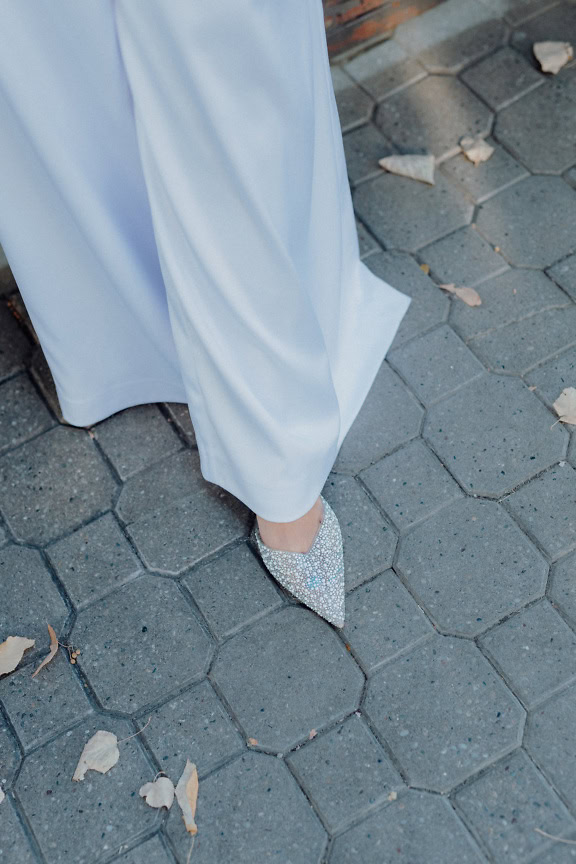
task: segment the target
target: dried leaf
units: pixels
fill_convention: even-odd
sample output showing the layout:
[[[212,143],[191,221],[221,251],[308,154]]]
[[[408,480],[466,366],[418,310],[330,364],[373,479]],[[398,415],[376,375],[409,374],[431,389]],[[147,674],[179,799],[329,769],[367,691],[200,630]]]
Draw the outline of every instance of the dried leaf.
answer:
[[[492,146],[480,136],[464,136],[460,141],[460,147],[467,158],[476,165],[489,159],[496,148]]]
[[[457,286],[453,283],[445,283],[438,286],[454,294],[464,301],[468,306],[476,306],[481,305],[482,301],[475,289],[465,286]]]
[[[0,788],[0,804],[4,801],[5,797],[5,794],[1,787]]]
[[[387,798],[389,801],[393,801],[397,799],[397,792],[394,790],[393,790],[388,794]]]
[[[118,740],[116,735],[110,732],[103,730],[98,730],[88,741],[84,747],[72,779],[78,781],[84,779],[86,771],[91,769],[101,773],[105,773],[117,763],[120,754],[117,746]]]
[[[309,734],[309,740],[312,740],[317,735],[317,731],[316,729],[312,729]]]
[[[541,41],[533,44],[533,51],[536,58],[540,64],[542,71],[556,74],[569,60],[573,59],[574,54],[572,45],[568,42],[558,41]]]
[[[56,654],[58,649],[58,641],[54,630],[49,623],[48,625],[47,625],[50,637],[50,647],[48,655],[46,656],[36,670],[32,675],[32,678],[36,676],[40,670],[52,660]]]
[[[25,651],[35,645],[35,640],[17,636],[9,636],[5,641],[0,644],[0,675],[6,674],[14,670],[18,665]]]
[[[173,782],[167,776],[161,776],[152,782],[148,782],[141,787],[139,791],[140,796],[145,798],[146,802],[150,807],[157,808],[165,807],[169,810],[172,805],[174,797],[175,791]]]
[[[419,265],[421,270],[423,270],[424,273],[428,275],[430,271],[430,265],[424,263]]]
[[[404,176],[427,183],[431,185],[435,185],[434,175],[435,159],[433,155],[408,154],[406,155],[394,155],[382,158],[378,160],[378,164],[388,171],[397,175]]]
[[[197,832],[197,826],[194,820],[197,801],[198,791],[198,777],[196,765],[187,759],[185,768],[177,784],[175,791],[176,798],[180,806],[187,831],[194,836]]]
[[[257,739],[251,737],[249,738],[248,739],[248,744],[251,746],[257,746],[258,744],[258,743]]]
[[[576,388],[572,387],[568,387],[563,389],[561,394],[553,404],[554,409],[559,416],[560,421],[562,422],[576,425]]]

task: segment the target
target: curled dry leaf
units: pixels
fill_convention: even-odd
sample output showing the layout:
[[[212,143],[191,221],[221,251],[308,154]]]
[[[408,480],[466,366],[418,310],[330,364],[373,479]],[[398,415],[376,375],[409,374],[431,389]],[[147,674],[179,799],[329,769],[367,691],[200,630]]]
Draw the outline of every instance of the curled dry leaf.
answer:
[[[496,148],[492,146],[480,136],[464,136],[460,141],[460,146],[466,157],[476,165],[489,159]]]
[[[480,297],[477,292],[473,288],[465,286],[457,286],[453,283],[445,283],[438,286],[456,295],[468,305],[471,306],[476,306],[481,305],[482,302]]]
[[[559,420],[562,422],[576,425],[576,388],[572,387],[568,387],[563,389],[560,395],[553,404],[554,409],[559,416]]]
[[[36,676],[40,670],[52,660],[56,654],[58,649],[58,643],[56,635],[54,630],[49,623],[48,625],[47,625],[50,637],[50,647],[48,655],[46,656],[32,675],[32,678]]]
[[[17,636],[9,636],[5,641],[0,644],[0,675],[6,674],[14,670],[18,665],[25,651],[35,645],[35,640]]]
[[[86,771],[92,769],[101,773],[105,773],[116,764],[119,758],[118,741],[117,736],[110,732],[103,730],[98,730],[88,741],[84,747],[72,779],[78,781],[84,779]]]
[[[542,71],[555,74],[568,62],[572,59],[574,55],[571,43],[562,41],[541,41],[533,44],[533,52],[541,67]]]
[[[392,173],[427,183],[431,185],[435,185],[434,175],[435,159],[432,154],[420,155],[422,154],[408,154],[406,155],[394,155],[382,158],[378,160],[378,164],[383,168]]]
[[[174,797],[175,791],[173,783],[168,777],[162,776],[151,782],[145,783],[139,790],[140,796],[145,798],[146,802],[150,807],[157,808],[165,807],[169,810],[172,805]]]
[[[180,806],[187,831],[194,836],[197,832],[197,826],[195,822],[195,815],[198,792],[198,777],[196,765],[187,759],[185,768],[177,784],[175,791],[176,798]]]

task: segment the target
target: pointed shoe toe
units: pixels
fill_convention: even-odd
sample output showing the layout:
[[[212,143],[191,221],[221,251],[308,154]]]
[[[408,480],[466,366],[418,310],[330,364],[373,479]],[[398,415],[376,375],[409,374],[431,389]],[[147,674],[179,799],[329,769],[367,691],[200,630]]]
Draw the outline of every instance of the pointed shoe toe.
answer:
[[[273,549],[269,547],[262,541],[256,520],[252,533],[253,538],[263,562],[272,576],[296,598],[338,628],[344,627],[345,604],[343,544],[340,526],[335,513],[324,497],[320,495],[323,505],[324,515],[313,543],[308,552],[302,553]]]

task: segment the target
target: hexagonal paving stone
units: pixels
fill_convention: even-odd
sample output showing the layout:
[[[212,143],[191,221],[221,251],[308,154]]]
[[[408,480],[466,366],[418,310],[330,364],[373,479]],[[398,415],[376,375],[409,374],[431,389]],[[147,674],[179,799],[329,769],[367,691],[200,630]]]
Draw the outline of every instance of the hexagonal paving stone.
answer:
[[[126,481],[117,504],[117,512],[127,524],[128,533],[148,567],[176,576],[203,558],[247,533],[254,517],[245,505],[220,487],[205,480],[201,473],[199,452],[186,450],[169,457]]]
[[[28,339],[24,330],[19,324],[5,302],[0,302],[0,332],[1,336],[0,359],[0,381],[8,377],[24,367],[24,363],[31,351],[31,343]]]
[[[397,543],[397,535],[390,523],[382,515],[370,499],[361,485],[352,477],[331,473],[323,490],[323,494],[335,511],[339,520],[343,538],[346,590],[350,590],[390,566],[392,563]]]
[[[142,733],[163,771],[176,780],[184,770],[187,753],[193,758],[201,778],[237,753],[244,749],[245,744],[214,692],[208,681],[204,680],[187,691],[156,709],[152,714],[152,721]],[[142,716],[142,727],[148,718]]]
[[[376,241],[368,231],[368,230],[356,217],[356,225],[358,237],[360,254],[361,259],[363,259],[367,256],[379,250],[380,248]]]
[[[369,680],[364,709],[376,730],[388,744],[406,775],[409,784],[441,792],[445,792],[519,745],[522,732],[524,711],[475,645],[466,640],[436,635],[408,654],[391,662]]]
[[[84,522],[110,507],[116,488],[115,482],[92,440],[86,432],[76,429],[57,427],[0,458],[0,485],[1,511],[17,540],[37,544],[44,544]]]
[[[171,854],[167,852],[163,842],[158,834],[136,848],[118,858],[113,859],[120,864],[172,864],[173,858]]]
[[[461,76],[462,80],[494,110],[500,109],[544,83],[546,79],[543,73],[539,73],[515,50],[507,46],[501,48],[496,52],[465,71]]]
[[[449,505],[407,534],[401,542],[397,568],[416,596],[443,630],[460,635],[474,636],[496,623],[501,618],[544,594],[548,571],[546,561],[499,504],[470,498]]]
[[[27,666],[14,672],[0,680],[0,699],[25,751],[41,744],[73,725],[82,718],[93,712],[84,687],[69,662],[64,656],[65,652],[61,652],[36,677],[32,679],[31,667]]]
[[[550,846],[550,841],[535,831],[535,826],[555,836],[564,836],[576,828],[576,822],[553,790],[523,751],[517,751],[457,793],[455,799],[466,820],[484,843],[495,861],[508,861],[514,864],[522,864],[529,860],[536,860],[532,856]]]
[[[378,101],[425,76],[427,71],[415,60],[409,57],[405,50],[394,39],[389,39],[364,50],[344,64],[345,71]]]
[[[434,46],[418,54],[418,59],[431,73],[456,73],[471,62],[488,54],[503,43],[507,35],[507,29],[503,21],[492,19],[470,27],[450,38],[441,41]]]
[[[0,716],[0,785],[4,791],[11,785],[15,774],[20,762],[20,752],[16,742],[6,724],[1,714]]]
[[[41,400],[27,375],[19,375],[0,386],[0,451],[16,446],[53,426],[55,422],[51,416],[43,401]]]
[[[254,737],[262,748],[285,752],[307,738],[312,729],[318,729],[347,715],[357,707],[365,678],[330,625],[314,613],[303,607],[290,607],[271,614],[247,631],[233,637],[220,648],[211,675],[248,737]]]
[[[383,170],[378,163],[379,159],[393,154],[394,150],[390,143],[374,125],[369,123],[362,126],[346,134],[343,140],[347,166],[348,176],[351,183],[356,184],[381,174]]]
[[[146,574],[79,613],[71,638],[74,645],[82,646],[78,662],[105,708],[128,712],[133,712],[174,692],[177,688],[202,677],[206,672],[212,651],[212,642],[197,620],[176,584],[171,580]]]
[[[560,608],[570,620],[572,626],[576,628],[576,581],[573,576],[576,572],[576,552],[555,563],[551,570],[550,587],[549,593],[550,598],[554,605]]]
[[[341,129],[344,132],[368,120],[372,112],[374,102],[371,97],[359,87],[355,83],[340,66],[331,66],[331,77],[337,105]]]
[[[377,108],[373,121],[388,139],[406,153],[430,152],[438,159],[445,159],[460,151],[459,140],[463,135],[485,135],[490,132],[491,112],[474,94],[457,79],[443,75],[429,75],[428,77],[391,96]]]
[[[32,352],[29,363],[29,371],[37,386],[52,411],[60,423],[68,425],[63,417],[53,377],[45,356],[40,345],[37,345]]]
[[[522,22],[522,26],[513,32],[511,42],[517,50],[523,53],[527,60],[535,66],[539,67],[532,50],[532,46],[534,42],[546,40],[571,41],[576,41],[576,10],[571,0],[560,3],[552,3],[548,0],[537,0],[533,7],[533,11],[529,19]],[[560,74],[564,75],[569,70],[565,67]],[[535,15],[536,10],[539,14]]]
[[[485,860],[469,833],[456,815],[448,800],[425,792],[410,790],[396,800],[335,839],[329,864],[350,864],[353,860],[366,864],[380,864],[393,860],[394,864],[415,864],[419,862],[441,862],[445,864],[480,864]],[[392,850],[395,856],[392,860],[387,854]]]
[[[101,717],[85,722],[26,757],[16,784],[17,793],[48,864],[91,864],[116,851],[124,844],[149,832],[159,818],[159,812],[144,806],[138,795],[139,786],[153,778],[153,773],[136,738],[119,743],[134,732],[129,724],[114,717],[106,716],[104,725]],[[82,782],[72,782],[72,777],[84,746],[91,736],[102,727],[118,736],[120,759],[105,775],[90,770]]]
[[[37,864],[37,860],[11,799],[7,798],[2,805],[2,833],[0,837],[0,864]]]
[[[475,203],[480,203],[515,182],[529,174],[526,168],[519,163],[502,147],[490,135],[484,139],[495,149],[489,160],[475,165],[462,152],[443,162],[439,167],[439,171],[462,186]]]
[[[576,737],[574,733],[574,718],[576,714],[576,686],[573,685],[536,710],[529,716],[525,738],[525,747],[545,774],[549,781],[573,809],[576,805]]]
[[[436,452],[464,487],[475,494],[499,497],[529,478],[563,458],[568,441],[568,433],[557,423],[552,429],[551,414],[535,395],[519,379],[488,374],[474,380],[450,396],[429,408],[423,433]]]
[[[498,246],[506,259],[513,265],[538,268],[547,267],[574,250],[576,243],[572,227],[576,219],[576,191],[569,187],[560,177],[548,176],[531,176],[507,188],[480,205],[476,222],[478,228],[491,243]]]
[[[360,217],[370,228],[384,248],[412,252],[469,223],[472,217],[473,205],[464,197],[459,188],[438,172],[433,186],[416,182],[408,178],[387,173],[356,188],[353,193],[354,206]]]
[[[499,254],[470,226],[466,226],[420,250],[419,257],[430,266],[433,275],[439,283],[453,282],[470,286],[508,270],[509,266]]]
[[[333,467],[335,471],[355,473],[377,461],[398,446],[419,434],[423,410],[395,372],[384,362],[376,376],[367,397],[343,442]]]
[[[351,647],[354,656],[368,676],[385,662],[411,649],[433,633],[434,629],[422,611],[393,571],[388,570],[365,585],[360,586],[350,594],[346,601],[346,622],[341,634]]]
[[[548,602],[544,600],[514,615],[482,637],[480,644],[496,662],[509,684],[526,706],[530,708],[576,677],[576,635]]]
[[[202,784],[202,794],[198,799],[196,818],[199,828],[193,848],[194,864],[249,864],[268,861],[289,862],[293,864],[309,864],[319,862],[326,844],[326,834],[301,790],[285,765],[278,758],[259,753],[247,753],[205,779]],[[183,828],[181,814],[173,807],[168,820],[168,834],[181,860],[185,862],[190,846],[190,837]]]
[[[0,605],[0,634],[25,636],[35,640],[35,645],[24,654],[25,661],[35,653],[48,651],[50,640],[46,624],[47,620],[59,635],[69,615],[69,611],[38,551],[11,544],[0,549],[0,583],[2,587],[2,601]]]
[[[336,831],[365,813],[384,803],[392,790],[400,790],[404,785],[402,779],[389,760],[384,750],[362,720],[354,714],[347,721],[313,740],[286,758],[331,832]]]
[[[170,425],[161,414],[156,405],[138,405],[116,413],[94,427],[96,438],[111,461],[122,480],[164,457],[182,448],[182,443]]]
[[[576,301],[576,253],[554,264],[546,273],[556,282]]]
[[[196,442],[195,431],[192,422],[188,405],[185,403],[164,403],[169,415],[169,420],[175,424],[179,431],[190,445],[196,446]]]

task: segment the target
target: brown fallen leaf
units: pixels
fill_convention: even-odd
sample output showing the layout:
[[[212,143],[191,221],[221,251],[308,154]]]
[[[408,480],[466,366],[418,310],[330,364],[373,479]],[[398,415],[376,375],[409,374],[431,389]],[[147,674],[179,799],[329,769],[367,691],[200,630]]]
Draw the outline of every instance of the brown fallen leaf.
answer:
[[[175,791],[173,782],[166,776],[160,776],[152,782],[144,783],[139,790],[139,795],[145,798],[146,802],[150,807],[157,808],[165,807],[169,810],[172,805],[174,797]]]
[[[105,773],[116,764],[119,758],[118,741],[117,736],[113,733],[103,730],[98,730],[88,741],[84,747],[72,779],[78,781],[83,780],[87,770],[94,770],[101,773]]]
[[[559,421],[562,422],[576,425],[576,388],[572,387],[568,387],[563,389],[560,395],[553,404],[554,409],[559,416]]]
[[[457,286],[453,283],[445,283],[438,286],[454,294],[464,301],[468,306],[476,306],[481,305],[482,302],[480,297],[477,292],[473,288],[465,286]]]
[[[25,651],[35,645],[35,640],[24,637],[16,636],[9,636],[5,641],[0,644],[0,675],[6,674],[14,670],[18,665]]]
[[[574,55],[571,43],[562,41],[548,41],[535,42],[533,45],[533,52],[541,67],[542,71],[556,74]]]
[[[419,265],[421,270],[427,275],[429,274],[430,270],[430,265],[429,265],[425,263]]]
[[[197,767],[187,759],[185,768],[176,786],[175,793],[176,798],[181,809],[186,829],[190,834],[195,835],[198,829],[195,820],[195,814],[198,792],[198,778]]]
[[[378,160],[378,164],[383,168],[392,173],[402,176],[424,182],[430,185],[435,185],[434,175],[435,157],[430,154],[408,154],[404,155],[394,155],[382,158]]]
[[[480,136],[463,136],[459,142],[463,153],[475,165],[488,160],[496,149],[492,146]]]
[[[41,669],[49,663],[53,659],[56,654],[58,650],[58,641],[54,630],[50,624],[47,624],[48,629],[50,637],[50,647],[48,655],[44,658],[40,664],[31,677],[35,677]]]

